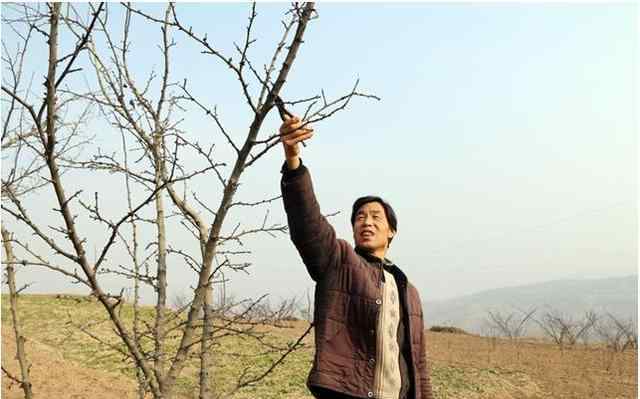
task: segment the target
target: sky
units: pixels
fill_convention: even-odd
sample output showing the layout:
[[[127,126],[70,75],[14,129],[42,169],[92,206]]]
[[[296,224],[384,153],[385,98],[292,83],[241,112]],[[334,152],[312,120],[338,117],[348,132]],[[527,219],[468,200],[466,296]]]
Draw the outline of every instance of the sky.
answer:
[[[308,166],[323,214],[340,213],[329,218],[339,237],[352,241],[349,214],[352,202],[361,195],[378,194],[392,204],[398,217],[398,232],[388,255],[408,276],[425,301],[446,299],[490,289],[558,279],[585,279],[637,274],[637,63],[638,5],[631,3],[490,3],[317,3],[318,18],[311,21],[281,96],[287,100],[310,97],[323,91],[331,99],[347,93],[359,78],[358,90],[381,97],[381,101],[355,97],[346,110],[314,126],[315,136],[302,151],[303,162]],[[260,235],[244,242],[251,252],[249,273],[229,273],[227,290],[239,298],[270,294],[274,301],[312,292],[314,285],[287,235]],[[232,136],[239,142],[250,124],[250,111],[242,99],[238,83],[228,69],[178,32],[171,33],[176,42],[171,75],[178,82],[186,78],[194,94],[211,107],[215,105]],[[233,55],[233,42],[243,41],[250,6],[246,4],[178,4],[179,16],[226,54]],[[278,195],[283,152],[278,146],[243,175],[237,196],[247,202]],[[281,34],[281,19],[289,3],[258,3],[254,32],[257,39],[249,51],[257,66],[268,62]],[[161,66],[159,28],[133,17],[132,68],[139,80]],[[112,215],[122,215],[123,178],[107,175],[68,175],[69,193],[78,186],[89,199],[98,190]],[[181,128],[200,141],[218,143],[220,157],[226,155],[223,138],[200,113],[190,108],[182,116]],[[19,280],[33,283],[30,292],[85,292],[83,288],[40,270],[20,270]],[[267,208],[270,223],[286,223],[282,202],[277,201],[268,206],[232,214],[225,226],[229,232],[239,220],[246,227],[259,225]],[[194,275],[178,257],[169,259],[170,296],[185,294],[194,283]],[[91,149],[118,149],[121,136],[96,115],[87,134],[93,137]],[[59,224],[47,204],[52,194],[49,188],[26,199],[38,220],[51,225]],[[214,175],[199,176],[190,187],[215,208],[221,196]],[[193,251],[195,243],[188,233],[176,223],[170,225],[169,238],[173,246]],[[80,219],[79,224],[96,252],[106,236],[104,228]],[[40,72],[47,53],[34,49],[26,68]],[[112,33],[121,32],[121,8],[110,3]],[[3,212],[2,224],[26,238],[27,232]],[[273,112],[265,122],[264,137],[276,131],[280,122]],[[71,77],[69,85],[93,85],[90,73]],[[106,286],[114,291],[131,282],[106,280]],[[122,251],[108,258],[113,264],[128,262]],[[3,23],[3,41],[13,45],[12,35]],[[139,6],[160,17],[160,5]],[[67,37],[62,43],[70,49],[74,43]],[[303,113],[303,107],[292,107],[292,112]],[[145,301],[151,301],[151,292],[145,291]]]

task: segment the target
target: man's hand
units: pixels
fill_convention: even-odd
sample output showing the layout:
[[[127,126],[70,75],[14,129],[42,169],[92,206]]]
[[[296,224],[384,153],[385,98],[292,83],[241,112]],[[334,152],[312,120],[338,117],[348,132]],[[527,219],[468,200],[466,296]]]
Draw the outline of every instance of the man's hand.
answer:
[[[294,116],[290,118],[286,117],[279,130],[281,135],[281,139],[284,148],[287,165],[290,170],[297,169],[300,164],[299,157],[300,152],[299,143],[312,137],[313,135],[313,129],[308,125],[302,128],[301,127],[303,124],[298,117]]]

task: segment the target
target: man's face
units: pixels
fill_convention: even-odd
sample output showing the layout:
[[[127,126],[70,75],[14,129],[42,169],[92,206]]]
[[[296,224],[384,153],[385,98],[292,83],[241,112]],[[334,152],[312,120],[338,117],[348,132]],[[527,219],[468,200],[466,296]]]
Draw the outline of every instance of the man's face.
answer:
[[[389,226],[383,207],[379,202],[370,202],[361,206],[356,214],[353,229],[356,246],[366,249],[379,256],[383,256],[386,251],[388,240],[393,237],[394,233]]]

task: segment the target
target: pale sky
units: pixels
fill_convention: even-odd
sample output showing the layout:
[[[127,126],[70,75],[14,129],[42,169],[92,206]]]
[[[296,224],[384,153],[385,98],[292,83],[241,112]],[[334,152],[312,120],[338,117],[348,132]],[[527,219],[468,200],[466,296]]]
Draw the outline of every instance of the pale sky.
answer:
[[[399,230],[388,256],[405,271],[425,301],[443,299],[494,288],[551,280],[619,276],[637,273],[637,4],[497,4],[465,3],[358,4],[318,3],[319,19],[312,21],[281,96],[287,100],[317,95],[322,88],[331,99],[348,92],[359,77],[359,90],[379,96],[381,101],[355,98],[347,110],[315,126],[316,134],[301,155],[311,174],[323,213],[341,212],[330,219],[339,236],[352,242],[349,215],[352,202],[361,195],[376,194],[388,200],[398,214]],[[250,274],[226,274],[232,280],[227,289],[239,297],[255,297],[270,292],[275,300],[303,294],[314,286],[288,236],[262,236],[246,241],[245,246],[252,250]],[[217,60],[199,53],[201,49],[176,31],[172,76],[177,82],[187,77],[194,94],[210,106],[216,105],[226,126],[239,143],[249,124],[249,108],[241,99],[237,80]],[[234,41],[241,42],[250,8],[247,4],[178,4],[180,18],[231,56]],[[278,195],[282,149],[277,147],[243,176],[238,199],[253,201]],[[250,52],[256,65],[267,63],[281,33],[280,19],[288,3],[259,3],[255,31],[257,41]],[[139,17],[133,19],[132,65],[140,81],[159,66],[159,26],[146,27]],[[104,174],[96,176],[68,175],[69,188],[82,187],[88,200],[97,189],[115,217],[123,214],[123,178]],[[204,143],[218,143],[223,153],[224,140],[200,112],[181,114],[183,130]],[[34,282],[31,292],[76,291],[80,288],[40,271],[21,271],[19,279]],[[180,258],[172,257],[169,268],[171,294],[186,292],[196,279]],[[103,123],[98,112],[89,133],[101,149],[118,149],[121,136]],[[214,175],[201,176],[190,187],[215,208],[220,195]],[[53,196],[49,187],[24,202],[36,206],[36,215],[44,224],[61,224],[44,204]],[[240,220],[248,227],[261,224],[264,209],[232,214],[225,225],[228,231]],[[90,253],[104,242],[106,230],[80,220]],[[174,247],[195,249],[193,241],[184,229],[172,222],[168,237]],[[47,53],[34,51],[26,67],[31,71],[41,71]],[[286,222],[281,201],[270,205],[269,221]],[[110,4],[114,32],[121,32],[120,5]],[[274,112],[264,125],[263,137],[274,132],[280,124]],[[3,212],[3,224],[25,237],[25,230]],[[121,251],[108,258],[114,263],[128,261]],[[3,40],[14,47],[11,35],[3,24]],[[161,7],[146,4],[144,9],[161,16]],[[68,83],[87,87],[80,75]],[[115,292],[124,283],[107,284]]]

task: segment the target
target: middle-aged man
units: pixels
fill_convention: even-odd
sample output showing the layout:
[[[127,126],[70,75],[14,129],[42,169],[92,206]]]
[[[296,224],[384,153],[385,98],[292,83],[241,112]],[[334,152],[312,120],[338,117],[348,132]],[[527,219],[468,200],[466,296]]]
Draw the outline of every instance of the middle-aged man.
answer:
[[[312,137],[314,130],[295,117],[285,119],[280,128],[286,161],[282,168],[281,187],[291,238],[316,285],[314,304],[315,344],[315,358],[306,383],[315,397],[322,399],[368,398],[399,399],[432,399],[429,369],[427,365],[422,307],[418,292],[400,269],[384,256],[397,230],[397,219],[391,206],[377,196],[360,197],[353,205],[351,217],[355,249],[348,242],[337,238],[333,228],[322,215],[313,190],[310,174],[299,158],[299,143]]]

